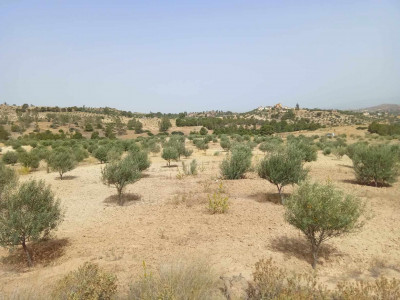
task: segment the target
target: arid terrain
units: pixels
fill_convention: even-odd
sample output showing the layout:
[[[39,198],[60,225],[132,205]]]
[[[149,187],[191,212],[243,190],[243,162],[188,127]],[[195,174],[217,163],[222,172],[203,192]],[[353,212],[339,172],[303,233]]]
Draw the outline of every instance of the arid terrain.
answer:
[[[115,189],[102,184],[100,176],[103,165],[91,157],[67,174],[65,180],[60,181],[56,173],[47,173],[44,166],[29,174],[20,176],[21,182],[30,179],[44,179],[61,201],[64,213],[64,220],[53,235],[53,239],[32,245],[35,267],[27,268],[20,248],[11,253],[1,247],[0,292],[9,295],[21,293],[48,293],[54,283],[69,271],[74,270],[86,261],[94,262],[117,275],[121,294],[125,293],[130,284],[143,273],[143,261],[151,269],[156,269],[162,263],[191,259],[207,259],[220,276],[232,276],[241,274],[250,280],[255,263],[262,258],[271,258],[281,266],[291,271],[302,272],[312,272],[309,246],[302,234],[284,221],[284,209],[278,200],[276,187],[252,172],[247,173],[244,180],[221,180],[219,165],[226,154],[217,143],[210,143],[210,148],[206,152],[197,150],[187,140],[187,146],[195,150],[189,161],[195,158],[199,164],[199,174],[178,179],[177,175],[181,168],[181,162],[175,162],[169,169],[162,157],[150,155],[151,165],[141,180],[127,187],[126,191],[128,200],[123,207],[115,204]],[[340,159],[332,155],[324,156],[320,150],[317,161],[305,165],[310,168],[311,181],[325,182],[329,180],[343,190],[359,197],[367,202],[370,218],[360,232],[329,240],[323,247],[317,272],[319,280],[328,286],[334,286],[337,282],[358,279],[369,280],[383,275],[400,279],[400,183],[396,182],[393,186],[378,188],[355,184],[351,160],[346,156]],[[212,215],[207,210],[207,196],[217,189],[220,181],[229,197],[230,205],[228,214]],[[334,128],[337,133],[362,134],[353,127]],[[253,165],[264,156],[257,148],[253,153]],[[292,186],[285,187],[285,193],[292,193]],[[320,134],[330,129],[323,129],[312,134]],[[217,151],[221,151],[219,155],[213,155]]]

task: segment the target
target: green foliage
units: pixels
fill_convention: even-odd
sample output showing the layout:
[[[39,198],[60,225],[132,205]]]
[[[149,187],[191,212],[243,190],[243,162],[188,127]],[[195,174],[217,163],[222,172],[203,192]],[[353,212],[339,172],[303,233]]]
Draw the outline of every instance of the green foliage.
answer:
[[[5,129],[3,125],[0,125],[0,140],[8,140],[10,136],[10,133],[6,130]]]
[[[94,150],[93,152],[93,156],[101,162],[99,163],[104,163],[108,161],[107,157],[109,149],[105,146],[101,146]]]
[[[332,151],[331,148],[328,147],[323,150],[323,155],[328,156],[326,155],[330,155]]]
[[[169,118],[165,117],[163,117],[159,123],[159,130],[160,132],[164,132],[168,131],[169,128],[173,126],[172,125]]]
[[[53,299],[74,300],[92,300],[96,299],[107,300],[113,299],[117,289],[117,278],[112,274],[108,273],[103,270],[96,264],[87,262],[76,271],[71,272],[57,282],[52,294]]]
[[[341,159],[346,153],[347,152],[347,148],[342,146],[340,146],[338,147],[333,149],[333,154],[338,158],[336,159]]]
[[[208,131],[205,127],[202,127],[199,132],[201,136],[202,135],[207,135]]]
[[[9,151],[5,153],[4,153],[2,157],[2,160],[5,164],[9,164],[14,165],[18,160],[18,156],[17,152],[13,151]]]
[[[98,131],[93,131],[91,135],[91,139],[93,140],[94,139],[98,139],[100,136]]]
[[[204,139],[197,139],[193,140],[193,142],[197,149],[205,151],[209,148],[207,141]]]
[[[259,149],[263,152],[271,152],[278,151],[282,150],[283,144],[283,142],[281,138],[271,137],[272,138],[267,138],[266,141],[262,142],[259,146]]]
[[[39,167],[40,159],[41,161],[40,157],[33,152],[28,152],[24,150],[23,151],[19,151],[18,156],[18,160],[24,167],[31,168],[35,169]]]
[[[170,165],[171,159],[177,161],[179,157],[179,154],[177,149],[172,147],[167,147],[163,149],[161,157],[167,161],[169,167]]]
[[[51,152],[48,161],[49,166],[53,171],[57,171],[59,173],[61,181],[63,179],[63,175],[67,172],[75,168],[76,166],[76,162],[74,154],[67,148],[61,147],[59,147]]]
[[[278,191],[281,197],[282,202],[283,204],[283,188],[287,185],[292,184],[297,184],[306,178],[308,170],[303,168],[302,153],[293,151],[293,149],[287,149],[286,151],[272,154],[270,157],[266,156],[261,162],[258,169],[258,173],[260,177],[266,179],[273,184],[277,186]]]
[[[293,138],[289,138],[288,136],[288,148],[293,150],[294,151],[301,153],[302,157],[303,160],[307,162],[316,161],[317,159],[317,148],[314,144],[313,146],[313,142],[312,138],[308,138],[299,136],[301,137]]]
[[[129,152],[128,156],[127,156],[130,162],[132,162],[137,167],[139,171],[143,171],[149,168],[151,163],[150,162],[147,152],[142,151],[138,150],[140,151],[133,151]]]
[[[52,229],[55,229],[60,222],[62,217],[59,201],[55,199],[50,187],[45,185],[44,181],[39,181],[31,180],[21,184],[17,190],[12,190],[4,193],[0,202],[0,245],[7,247],[12,247],[18,245],[22,245],[27,257],[28,266],[32,266],[32,261],[26,245],[27,241],[35,241],[48,235]]]
[[[286,202],[285,207],[286,209],[285,218],[287,222],[303,232],[310,244],[313,257],[313,268],[315,268],[318,261],[318,256],[321,244],[328,239],[349,233],[363,226],[363,222],[360,221],[360,217],[365,213],[365,205],[357,198],[351,195],[347,195],[333,186],[331,183],[325,185],[321,184],[305,182],[298,189]]]
[[[125,185],[131,184],[137,181],[141,178],[141,173],[136,162],[128,156],[124,159],[119,161],[113,161],[107,164],[102,170],[102,179],[103,183],[109,186],[112,185],[117,189],[118,197],[118,203],[123,206],[124,202],[124,198],[122,197],[123,189],[127,186]]]
[[[222,147],[225,151],[229,151],[231,147],[231,143],[229,139],[228,138],[222,139],[221,137],[220,143],[221,149]]]
[[[395,182],[399,173],[399,169],[398,158],[396,154],[389,145],[375,145],[367,146],[359,145],[351,150],[353,151],[351,156],[357,181],[363,184],[368,184],[372,182],[377,186],[382,185],[391,184]]]
[[[243,177],[246,171],[248,171],[251,165],[252,153],[250,147],[244,144],[236,144],[231,151],[231,155],[223,160],[220,166],[221,172],[224,178],[229,179],[239,179]]]
[[[18,177],[17,179],[17,175],[14,170],[10,168],[5,166],[4,164],[0,162],[0,199],[3,192],[8,186],[13,186],[17,183]]]
[[[372,122],[368,127],[368,131],[371,133],[376,133],[380,135],[387,136],[400,135],[400,124],[380,124],[376,122]]]

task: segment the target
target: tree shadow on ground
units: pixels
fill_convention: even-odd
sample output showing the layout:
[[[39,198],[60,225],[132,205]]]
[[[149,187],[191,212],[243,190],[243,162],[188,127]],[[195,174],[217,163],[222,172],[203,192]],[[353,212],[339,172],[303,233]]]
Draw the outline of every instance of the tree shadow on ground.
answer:
[[[305,238],[299,238],[282,236],[276,238],[271,241],[271,250],[281,252],[289,257],[293,256],[301,260],[303,260],[311,264],[312,264],[312,256],[310,244]],[[341,256],[341,255],[336,248],[328,244],[322,244],[320,250],[319,254],[319,258],[323,258],[326,262],[333,256]]]
[[[141,198],[142,197],[138,194],[132,193],[124,193],[123,195],[122,193],[123,205],[124,206],[126,206],[130,204],[131,202],[140,200]],[[118,195],[111,195],[104,200],[104,203],[109,204],[119,205],[119,202]]]
[[[281,204],[281,198],[279,194],[280,193],[258,193],[248,196],[252,199],[253,199],[258,202],[262,203],[266,202],[270,202],[276,204]],[[289,193],[283,193],[283,199],[287,199],[290,195]]]
[[[361,183],[354,179],[343,179],[342,182],[351,184],[356,185],[365,186],[376,187],[392,187],[392,185],[385,183],[378,183],[378,185],[376,186],[374,182],[365,183]]]
[[[66,181],[72,180],[78,178],[78,176],[74,176],[71,175],[67,176],[63,176],[62,180],[59,176],[56,177],[55,180]]]
[[[341,167],[353,169],[353,166],[341,164],[339,164],[337,165]]]
[[[166,165],[168,166],[161,166],[161,168],[171,168],[178,167],[178,164],[171,164],[170,166]]]
[[[31,256],[33,263],[34,267],[40,265],[45,267],[51,264],[56,260],[64,255],[66,247],[70,244],[69,240],[66,238],[61,239],[49,239],[31,243],[27,244],[28,250]],[[22,247],[18,246],[18,247],[10,251],[9,255],[5,257],[1,258],[1,263],[6,267],[11,270],[17,271],[21,271],[27,267],[26,255]]]

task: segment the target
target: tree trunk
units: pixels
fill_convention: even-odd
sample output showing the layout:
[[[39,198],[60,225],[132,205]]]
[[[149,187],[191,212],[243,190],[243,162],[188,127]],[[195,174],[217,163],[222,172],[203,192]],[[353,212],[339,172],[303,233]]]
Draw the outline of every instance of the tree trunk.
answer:
[[[117,190],[118,194],[118,201],[119,205],[123,206],[121,205],[123,205],[122,196],[122,188],[118,188]]]
[[[60,180],[63,180],[63,176],[62,172],[59,172],[60,178]]]
[[[28,249],[26,245],[25,239],[23,239],[22,244],[24,252],[25,252],[29,268],[30,267],[34,266],[33,265]]]
[[[283,187],[278,185],[277,186],[281,202],[282,205],[284,205],[284,197],[282,193],[282,191]]]
[[[318,262],[319,246],[312,244],[312,250],[313,260],[312,265],[313,269],[317,269],[316,268]]]

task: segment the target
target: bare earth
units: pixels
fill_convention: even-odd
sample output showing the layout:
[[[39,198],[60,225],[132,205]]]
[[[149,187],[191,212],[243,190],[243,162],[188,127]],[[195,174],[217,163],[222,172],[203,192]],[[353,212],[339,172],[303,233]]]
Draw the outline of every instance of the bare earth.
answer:
[[[0,290],[8,294],[18,290],[49,291],[54,282],[86,261],[95,262],[118,276],[121,293],[127,290],[128,284],[141,274],[143,260],[151,268],[156,268],[162,263],[181,259],[206,258],[220,275],[242,275],[250,279],[255,262],[264,257],[271,257],[283,267],[297,272],[311,271],[309,248],[300,232],[284,222],[282,205],[276,203],[276,187],[252,173],[247,174],[247,179],[223,182],[225,190],[230,196],[230,211],[225,215],[210,215],[207,210],[207,195],[215,191],[218,185],[219,165],[225,154],[212,156],[219,146],[215,144],[206,153],[195,151],[194,157],[199,161],[199,176],[176,179],[177,167],[165,168],[165,162],[159,157],[151,157],[152,165],[141,180],[125,189],[131,199],[122,208],[113,202],[115,189],[103,185],[100,179],[101,165],[91,159],[67,174],[67,178],[61,182],[55,173],[47,174],[44,169],[21,177],[21,181],[30,178],[43,179],[52,186],[54,193],[61,199],[65,214],[64,221],[54,235],[54,239],[35,246],[36,267],[29,269],[17,261],[22,254],[19,250],[10,254],[6,249],[0,249]],[[347,156],[339,160],[332,156],[324,156],[320,153],[317,161],[309,164],[311,179],[321,182],[331,180],[339,187],[366,200],[373,217],[359,233],[328,241],[322,251],[318,273],[321,281],[330,286],[342,280],[369,279],[382,275],[400,278],[400,183],[388,188],[378,188],[354,184],[351,163]],[[262,158],[261,153],[256,151],[254,162]],[[290,193],[293,187],[287,187],[285,192]]]

